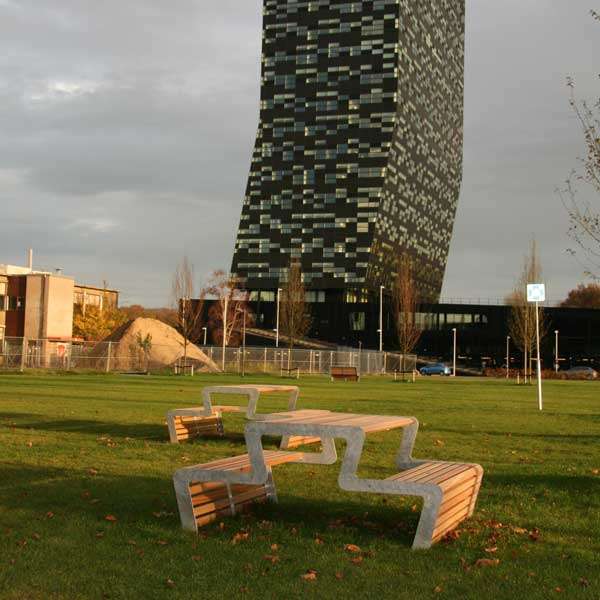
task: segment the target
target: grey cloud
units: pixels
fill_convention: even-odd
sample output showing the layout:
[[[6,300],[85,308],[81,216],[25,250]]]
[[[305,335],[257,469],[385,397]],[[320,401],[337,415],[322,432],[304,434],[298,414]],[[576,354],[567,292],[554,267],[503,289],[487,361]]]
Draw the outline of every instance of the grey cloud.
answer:
[[[257,0],[130,0],[126,2],[79,0],[0,0],[0,202],[3,210],[0,225],[0,261],[21,262],[25,247],[34,245],[39,266],[61,267],[83,281],[97,283],[104,279],[123,290],[124,300],[157,305],[167,301],[171,271],[184,252],[190,255],[200,277],[213,269],[229,265],[258,118],[261,1]],[[589,18],[586,0],[472,0],[468,2],[465,140],[465,177],[444,292],[446,296],[474,297],[503,296],[512,283],[532,234],[539,240],[551,289],[559,297],[582,278],[581,271],[563,251],[567,246],[565,214],[553,190],[567,176],[583,146],[569,107],[565,76],[575,76],[581,96],[600,95],[595,58],[599,54],[600,27]]]

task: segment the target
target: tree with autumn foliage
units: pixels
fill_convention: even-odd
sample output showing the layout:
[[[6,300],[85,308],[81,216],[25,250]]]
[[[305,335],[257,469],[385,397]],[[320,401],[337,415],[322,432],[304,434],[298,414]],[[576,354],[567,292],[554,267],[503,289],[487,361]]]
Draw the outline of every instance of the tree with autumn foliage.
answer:
[[[576,288],[570,291],[565,301],[561,303],[561,307],[600,309],[600,284],[594,283],[589,284],[581,284]]]
[[[75,308],[73,323],[73,336],[88,341],[99,341],[104,339],[128,320],[127,315],[118,309],[110,307],[103,309],[97,306],[87,306],[84,311],[79,307]]]
[[[280,299],[280,330],[283,335],[287,336],[289,349],[292,350],[296,342],[304,337],[309,332],[312,320],[308,309],[308,305],[306,301],[306,292],[303,280],[300,262],[296,260],[292,260],[289,267],[286,272],[284,281],[282,285]]]
[[[579,164],[571,173],[560,193],[564,205],[568,212],[570,224],[569,234],[575,245],[570,251],[580,262],[588,275],[595,277],[600,274],[600,96],[590,101],[577,100],[575,93],[575,81],[569,77],[568,84],[571,90],[571,98],[570,103],[581,131],[585,149],[584,156],[579,159]],[[600,12],[590,11],[595,20],[600,21]]]
[[[241,342],[242,328],[244,316],[246,312],[246,327],[252,327],[255,322],[255,315],[248,305],[249,293],[241,288],[239,281],[232,277],[222,270],[217,270],[212,273],[206,285],[201,291],[201,296],[209,300],[213,300],[208,311],[207,327],[213,341],[217,346],[222,344],[225,336],[225,346],[239,346]]]
[[[395,319],[400,351],[404,362],[405,356],[413,352],[422,335],[422,329],[417,321],[417,313],[419,302],[418,292],[414,270],[413,259],[407,254],[402,254],[398,259],[396,276],[393,293]],[[400,371],[405,371],[403,364]]]
[[[542,268],[535,240],[532,240],[529,253],[525,256],[522,270],[517,280],[515,287],[506,299],[511,308],[508,323],[508,327],[510,335],[517,348],[523,352],[525,381],[531,376],[529,363],[533,354],[536,338],[536,304],[527,301],[527,284],[542,283]],[[539,306],[539,317],[540,339],[544,338],[547,333],[549,325],[547,313]]]

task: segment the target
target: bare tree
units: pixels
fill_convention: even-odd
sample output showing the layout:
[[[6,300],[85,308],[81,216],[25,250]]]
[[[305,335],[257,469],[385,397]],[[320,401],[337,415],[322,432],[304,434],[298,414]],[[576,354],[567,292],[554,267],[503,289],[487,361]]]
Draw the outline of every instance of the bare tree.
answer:
[[[397,263],[397,270],[394,287],[393,296],[395,320],[400,350],[403,357],[413,352],[422,334],[422,330],[417,321],[417,313],[419,302],[418,293],[414,271],[413,260],[408,254],[404,253],[399,256]],[[402,364],[401,371],[405,370]]]
[[[573,170],[566,182],[564,189],[558,191],[569,214],[570,225],[569,234],[577,248],[569,250],[580,262],[588,275],[596,278],[600,277],[600,98],[592,102],[578,101],[575,95],[575,81],[569,77],[568,84],[571,91],[570,103],[580,125],[585,145],[585,154],[579,161],[579,167]],[[593,18],[600,21],[600,14],[591,10]],[[583,196],[579,183],[588,194]]]
[[[312,320],[308,309],[308,305],[306,301],[306,292],[302,276],[302,272],[300,262],[296,260],[292,260],[287,270],[285,280],[281,287],[280,306],[280,329],[284,335],[288,337],[288,345],[291,352],[295,343],[306,335],[310,329]]]
[[[530,376],[530,363],[536,339],[536,305],[527,301],[527,284],[540,283],[542,279],[542,269],[535,240],[532,240],[529,253],[525,256],[523,268],[514,288],[507,299],[511,308],[508,325],[510,335],[515,344],[523,353],[525,383]],[[540,340],[547,334],[549,324],[546,313],[540,307]]]
[[[194,279],[194,269],[187,256],[184,256],[176,268],[172,280],[171,297],[176,316],[176,325],[183,337],[183,357],[184,365],[187,365],[187,348],[190,338],[197,329],[202,312],[203,304],[202,296],[195,300],[195,295],[196,291]]]
[[[208,321],[207,325],[214,343],[222,344],[225,335],[225,346],[239,346],[241,339],[241,332],[245,311],[246,315],[246,327],[251,327],[254,323],[254,315],[248,305],[249,295],[247,291],[240,288],[238,281],[220,269],[211,274],[207,284],[202,291],[202,297],[214,300],[208,311]]]

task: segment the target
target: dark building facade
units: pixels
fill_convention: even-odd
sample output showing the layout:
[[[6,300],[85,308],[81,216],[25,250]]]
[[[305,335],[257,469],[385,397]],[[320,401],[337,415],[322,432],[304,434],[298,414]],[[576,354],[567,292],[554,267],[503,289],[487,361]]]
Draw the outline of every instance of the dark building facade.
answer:
[[[419,356],[448,361],[452,359],[453,341],[453,328],[457,329],[457,347],[460,365],[478,368],[483,365],[500,367],[505,361],[508,326],[511,310],[510,306],[483,304],[458,304],[443,303],[421,305],[416,319],[423,333],[415,351]],[[308,292],[312,322],[309,337],[342,346],[370,349],[378,348],[379,305],[350,295],[335,304],[322,301],[314,293]],[[541,348],[544,364],[550,368],[554,363],[556,332],[558,330],[560,364],[562,368],[583,364],[591,364],[600,369],[600,309],[587,309],[556,307],[544,308],[547,319],[547,325]],[[271,331],[276,323],[276,302],[264,293],[253,293],[250,305],[256,316],[256,326]],[[392,307],[386,300],[383,313],[384,350],[397,351],[398,341]],[[509,341],[509,352],[513,366],[521,365],[521,352]]]
[[[275,291],[292,259],[300,260],[307,289],[326,291],[327,301],[336,304],[349,289],[360,294],[385,286],[390,290],[399,253],[412,255],[422,297],[437,300],[441,291],[462,177],[464,50],[464,0],[264,0],[262,71],[260,119],[231,271],[252,291]]]

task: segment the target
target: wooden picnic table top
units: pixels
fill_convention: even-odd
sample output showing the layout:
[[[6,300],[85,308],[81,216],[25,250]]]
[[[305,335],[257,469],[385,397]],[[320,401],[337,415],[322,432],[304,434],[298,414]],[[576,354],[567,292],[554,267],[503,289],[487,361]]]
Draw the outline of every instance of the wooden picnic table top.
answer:
[[[332,431],[350,428],[360,429],[366,433],[389,430],[413,425],[417,422],[416,417],[398,416],[369,415],[313,410],[301,410],[297,411],[290,411],[273,414],[266,417],[260,422],[261,429],[269,430],[284,429],[288,430],[295,429],[300,430],[304,427],[317,428]]]
[[[257,385],[249,384],[241,384],[237,385],[208,386],[203,389],[209,393],[234,394],[245,394],[249,391],[257,391],[261,394],[269,393],[290,392],[298,391],[298,386],[282,385],[267,385],[261,384]]]

